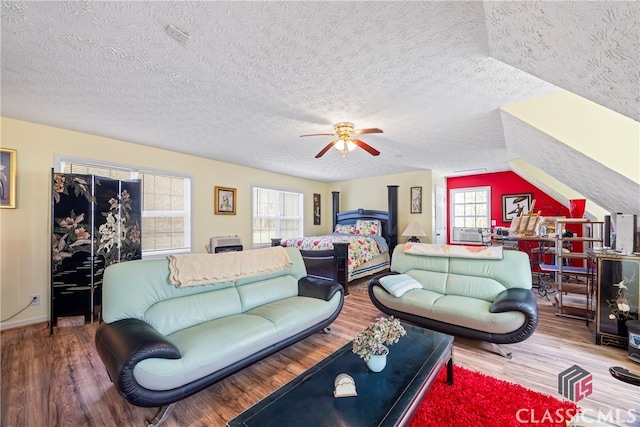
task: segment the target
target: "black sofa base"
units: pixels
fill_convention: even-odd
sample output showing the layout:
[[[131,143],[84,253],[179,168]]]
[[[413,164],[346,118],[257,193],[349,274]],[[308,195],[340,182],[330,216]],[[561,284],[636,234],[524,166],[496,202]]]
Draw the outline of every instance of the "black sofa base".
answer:
[[[95,338],[96,348],[117,391],[131,404],[142,407],[162,407],[186,398],[262,359],[315,333],[326,329],[338,316],[344,303],[344,289],[339,283],[305,277],[299,280],[299,295],[329,300],[337,292],[342,293],[341,302],[331,317],[305,330],[211,374],[178,388],[167,390],[150,390],[139,385],[136,381],[133,373],[136,364],[145,359],[157,357],[164,358],[181,358],[178,349],[148,324],[138,319],[124,319],[111,323],[103,323],[98,327]]]
[[[491,312],[521,311],[527,319],[521,327],[509,333],[501,334],[490,333],[485,331],[473,329],[420,316],[392,309],[386,306],[376,298],[372,289],[376,287],[387,293],[380,283],[379,278],[385,275],[380,275],[370,280],[368,291],[371,301],[378,309],[384,313],[422,327],[451,335],[484,341],[495,344],[512,344],[520,342],[528,338],[535,331],[538,321],[538,314],[536,297],[530,290],[522,289],[508,289],[498,296],[492,305]]]

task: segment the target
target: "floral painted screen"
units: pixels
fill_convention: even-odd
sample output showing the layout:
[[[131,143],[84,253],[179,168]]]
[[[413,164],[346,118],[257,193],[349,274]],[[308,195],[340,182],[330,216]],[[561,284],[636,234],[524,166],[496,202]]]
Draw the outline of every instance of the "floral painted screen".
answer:
[[[640,303],[640,288],[639,284],[640,270],[640,261],[602,259],[599,265],[599,311],[598,332],[621,338],[620,342],[626,347],[627,332],[626,321],[638,319],[638,307]],[[607,339],[602,339],[604,344]]]
[[[86,322],[100,317],[102,297],[102,280],[104,269],[113,263],[141,258],[141,187],[139,181],[124,181],[87,175],[52,173],[52,299],[51,303],[52,313],[51,328],[55,325],[59,316],[84,316]]]

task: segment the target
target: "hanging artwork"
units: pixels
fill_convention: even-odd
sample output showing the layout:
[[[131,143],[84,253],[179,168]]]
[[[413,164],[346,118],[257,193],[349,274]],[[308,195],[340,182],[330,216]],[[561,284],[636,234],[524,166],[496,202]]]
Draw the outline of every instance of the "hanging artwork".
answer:
[[[16,208],[16,149],[0,148],[0,208]]]
[[[219,214],[236,215],[236,188],[231,188],[221,187],[215,186],[215,202],[214,213]]]
[[[532,193],[524,193],[520,194],[508,194],[502,195],[502,222],[510,222],[515,218],[520,217],[522,214],[527,213],[531,210]]]
[[[321,195],[314,192],[313,197],[313,213],[314,225],[320,225],[321,223],[321,205],[320,201],[321,199]]]
[[[410,202],[411,200],[410,213],[413,214],[418,214],[422,213],[422,187],[410,187]]]

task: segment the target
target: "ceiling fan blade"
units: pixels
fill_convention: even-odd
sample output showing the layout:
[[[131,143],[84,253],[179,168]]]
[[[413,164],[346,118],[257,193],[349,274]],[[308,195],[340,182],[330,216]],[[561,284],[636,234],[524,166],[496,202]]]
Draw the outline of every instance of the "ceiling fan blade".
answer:
[[[319,134],[312,134],[300,135],[300,137],[317,136],[336,136],[336,134],[334,133],[323,133]]]
[[[359,139],[353,139],[352,142],[369,153],[374,156],[379,156],[380,152],[369,145],[367,144],[363,141]]]
[[[367,128],[365,129],[360,129],[355,131],[357,135],[364,134],[383,133],[383,132],[384,131],[378,128]]]
[[[325,154],[338,140],[335,140],[331,142],[320,151],[315,157],[315,158],[319,158]]]

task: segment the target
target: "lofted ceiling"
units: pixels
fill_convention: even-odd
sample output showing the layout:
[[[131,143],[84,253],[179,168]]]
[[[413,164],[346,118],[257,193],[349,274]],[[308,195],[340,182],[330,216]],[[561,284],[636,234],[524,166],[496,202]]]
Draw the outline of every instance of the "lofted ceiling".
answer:
[[[640,62],[638,48],[638,2],[509,2],[493,1],[397,2],[224,2],[2,1],[1,42],[1,116],[89,133],[324,182],[432,169],[445,176],[481,170],[509,170],[509,161],[527,154],[516,149],[527,143],[510,144],[499,108],[565,89],[633,119],[640,120]],[[332,137],[298,137],[303,134],[331,132],[334,122],[353,121],[357,128],[379,127],[385,132],[360,137],[382,153],[376,158],[359,149],[343,157],[333,149],[318,160],[313,157]],[[164,31],[169,24],[190,36],[181,44]],[[512,129],[517,138],[529,133]],[[527,125],[514,122],[508,128]]]

